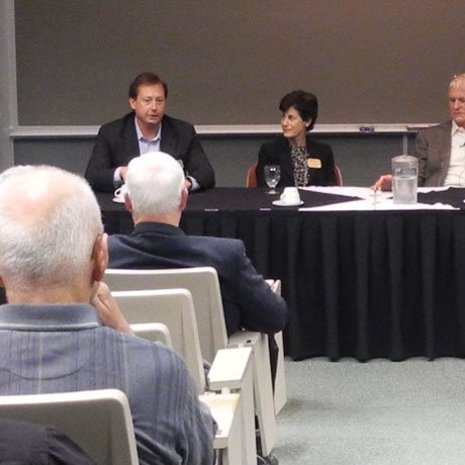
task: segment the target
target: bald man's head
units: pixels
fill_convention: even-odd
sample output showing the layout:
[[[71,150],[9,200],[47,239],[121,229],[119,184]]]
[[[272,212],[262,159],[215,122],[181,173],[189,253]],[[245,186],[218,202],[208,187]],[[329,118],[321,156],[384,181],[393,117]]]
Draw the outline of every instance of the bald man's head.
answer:
[[[103,231],[99,207],[92,191],[83,178],[55,167],[43,166],[20,166],[9,169],[0,175],[0,273],[6,284],[18,285],[26,283],[41,283],[45,285],[70,282],[85,271],[89,264],[95,240]]]

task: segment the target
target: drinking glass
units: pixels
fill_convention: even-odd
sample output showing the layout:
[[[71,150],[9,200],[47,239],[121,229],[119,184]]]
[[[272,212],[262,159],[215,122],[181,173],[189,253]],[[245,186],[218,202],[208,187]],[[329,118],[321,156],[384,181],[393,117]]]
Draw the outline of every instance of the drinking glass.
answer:
[[[264,170],[264,177],[266,183],[270,189],[267,193],[270,194],[278,194],[277,190],[275,189],[280,179],[280,166],[271,164],[272,165],[265,165]]]

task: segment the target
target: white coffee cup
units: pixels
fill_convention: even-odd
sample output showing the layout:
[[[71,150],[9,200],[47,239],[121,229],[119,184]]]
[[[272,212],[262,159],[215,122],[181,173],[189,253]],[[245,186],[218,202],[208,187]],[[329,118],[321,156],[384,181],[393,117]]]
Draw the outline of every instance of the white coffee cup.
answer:
[[[285,187],[283,193],[281,194],[280,199],[283,203],[288,204],[297,204],[301,201],[298,189],[297,187]]]
[[[120,186],[122,187],[117,188],[114,192],[114,201],[123,203],[126,190],[125,185]]]

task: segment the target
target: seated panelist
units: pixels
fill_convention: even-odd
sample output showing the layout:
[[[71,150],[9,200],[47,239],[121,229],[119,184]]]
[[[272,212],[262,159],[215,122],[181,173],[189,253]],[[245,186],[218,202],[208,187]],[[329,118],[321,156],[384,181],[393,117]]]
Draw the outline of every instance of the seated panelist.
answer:
[[[442,124],[419,130],[415,142],[415,149],[413,155],[418,158],[418,186],[435,187],[444,186],[465,187],[465,73],[454,77],[449,84],[448,93],[448,102],[450,119]],[[392,174],[383,174],[371,187],[375,190],[392,190]]]
[[[95,191],[111,192],[124,183],[129,161],[136,156],[149,152],[166,152],[179,161],[185,172],[187,189],[192,191],[214,187],[215,183],[214,171],[204,151],[193,126],[187,122],[165,115],[168,90],[167,84],[156,75],[149,72],[143,72],[136,77],[129,87],[129,105],[132,111],[121,118],[106,124],[100,128],[86,171],[85,177]]]
[[[264,167],[268,164],[279,164],[281,173],[278,187],[295,186],[300,187],[314,185],[324,186],[337,184],[333,153],[329,145],[316,142],[309,137],[308,132],[312,130],[318,115],[318,102],[316,96],[302,90],[297,90],[289,93],[281,99],[279,106],[281,113],[281,120],[282,134],[269,143],[262,144],[258,155],[257,176],[258,187],[266,186],[264,175]]]

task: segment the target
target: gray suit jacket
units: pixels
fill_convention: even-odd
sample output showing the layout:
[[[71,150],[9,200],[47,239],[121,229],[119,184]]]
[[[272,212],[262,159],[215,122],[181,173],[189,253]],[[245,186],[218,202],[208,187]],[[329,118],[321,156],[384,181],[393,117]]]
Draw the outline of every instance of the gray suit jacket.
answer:
[[[418,158],[419,162],[418,185],[431,187],[438,186],[442,186],[446,177],[450,162],[451,150],[451,137],[452,121],[443,124],[420,130],[417,135],[415,143],[415,151],[414,155]]]

